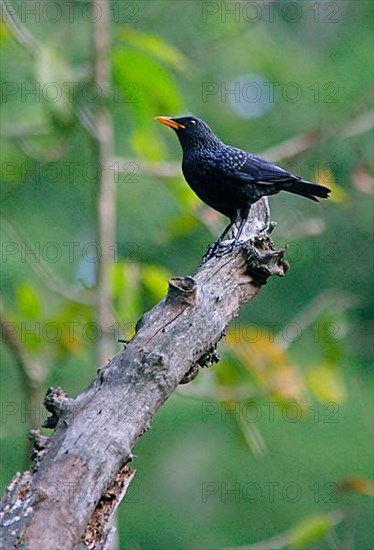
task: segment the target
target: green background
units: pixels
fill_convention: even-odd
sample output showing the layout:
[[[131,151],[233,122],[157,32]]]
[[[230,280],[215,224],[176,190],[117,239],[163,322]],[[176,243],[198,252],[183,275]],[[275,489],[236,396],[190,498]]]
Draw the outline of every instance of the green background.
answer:
[[[88,111],[93,118],[100,105],[108,108],[114,128],[113,175],[116,179],[116,250],[112,267],[113,353],[120,348],[117,337],[130,337],[138,317],[165,295],[168,276],[193,275],[207,246],[218,235],[226,220],[197,201],[178,171],[181,149],[172,131],[155,123],[153,116],[192,113],[206,120],[223,141],[255,153],[269,152],[268,158],[309,180],[319,181],[333,188],[331,200],[319,205],[284,193],[270,199],[272,219],[279,223],[272,236],[277,246],[288,244],[287,257],[292,267],[283,280],[271,279],[255,300],[244,307],[219,348],[222,361],[176,392],[167,402],[135,449],[136,478],[118,513],[118,547],[127,550],[177,548],[215,549],[251,545],[290,530],[293,548],[371,548],[372,503],[372,253],[372,57],[371,2],[238,2],[162,1],[110,2],[110,46],[111,90],[108,97],[92,100],[95,10],[86,2],[10,2],[21,30],[17,34],[5,20],[1,23],[2,89],[2,181],[1,185],[2,245],[2,317],[15,331],[20,346],[44,372],[32,391],[4,336],[1,345],[2,453],[1,480],[4,489],[16,471],[29,466],[27,430],[38,427],[46,416],[41,399],[49,385],[60,385],[73,397],[88,385],[97,369],[95,334],[88,327],[95,322],[95,258],[90,257],[97,234],[97,147],[78,115]],[[292,140],[287,152],[273,158],[271,148]],[[35,250],[34,264],[22,253],[23,247]],[[338,525],[331,528],[331,513],[343,513]],[[74,97],[68,96],[66,83],[76,83]],[[152,175],[166,166],[172,176]],[[64,90],[56,101],[51,100],[53,89]],[[70,258],[65,243],[77,243]],[[92,301],[85,306],[73,293]],[[115,175],[115,161],[125,168]],[[67,327],[77,322],[72,338]],[[310,145],[300,147],[306,135]],[[47,282],[39,273],[47,269]],[[300,416],[293,422],[292,409]]]

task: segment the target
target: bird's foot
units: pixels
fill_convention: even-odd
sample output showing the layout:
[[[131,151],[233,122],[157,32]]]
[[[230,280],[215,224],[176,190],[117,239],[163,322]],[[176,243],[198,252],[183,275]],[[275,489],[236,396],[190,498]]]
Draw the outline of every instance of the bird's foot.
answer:
[[[201,265],[213,258],[218,258],[226,254],[230,253],[234,249],[235,245],[234,239],[230,241],[216,241],[214,244],[210,245],[207,251],[203,257]]]
[[[213,258],[219,258],[225,254],[226,254],[232,250],[228,250],[228,245],[223,242],[219,240],[209,246],[208,249],[202,258],[202,262],[201,265],[204,264]]]
[[[271,222],[264,227],[261,232],[266,233],[263,235],[258,235],[251,238],[244,242],[240,241],[237,242],[233,239],[226,241],[217,241],[211,245],[209,247],[207,251],[203,257],[201,265],[213,258],[218,258],[230,253],[237,247],[241,247],[245,244],[247,251],[253,256],[259,258],[258,252],[256,246],[260,242],[267,240],[268,236],[267,236],[274,228],[277,225],[276,222]]]
[[[207,250],[207,251],[202,258],[202,262],[201,265],[205,263],[211,259],[216,256],[216,253],[220,245],[220,243],[221,242],[217,241],[216,242],[209,246]]]

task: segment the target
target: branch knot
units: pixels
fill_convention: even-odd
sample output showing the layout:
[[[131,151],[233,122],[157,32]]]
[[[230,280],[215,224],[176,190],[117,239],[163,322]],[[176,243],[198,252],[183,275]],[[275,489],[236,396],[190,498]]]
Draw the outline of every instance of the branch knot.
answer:
[[[174,277],[169,279],[169,284],[168,293],[165,300],[168,305],[174,303],[178,305],[194,305],[196,300],[196,292],[197,286],[195,280],[191,277],[188,276],[184,277]]]
[[[53,429],[57,426],[58,421],[60,418],[68,416],[71,410],[71,404],[73,400],[68,398],[65,392],[59,387],[50,387],[47,391],[43,402],[45,407],[52,415],[47,418],[42,425],[42,427]]]
[[[253,239],[241,248],[246,264],[246,273],[254,278],[254,280],[259,286],[266,284],[267,280],[270,276],[275,275],[282,277],[290,267],[287,261],[283,259],[284,255],[286,249],[275,250],[272,240],[267,236],[260,236]]]

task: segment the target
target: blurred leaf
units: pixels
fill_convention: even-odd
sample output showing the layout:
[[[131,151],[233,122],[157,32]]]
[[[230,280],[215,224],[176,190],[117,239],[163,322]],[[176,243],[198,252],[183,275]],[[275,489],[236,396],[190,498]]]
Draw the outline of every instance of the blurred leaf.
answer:
[[[328,186],[331,190],[331,198],[332,202],[339,203],[344,203],[347,201],[348,195],[346,191],[340,186],[334,183],[330,182]]]
[[[346,392],[344,384],[339,372],[337,370],[333,365],[326,363],[322,363],[314,368],[305,375],[305,379],[307,383],[308,387],[318,400],[325,402],[330,402],[339,403],[343,402],[346,396]]]
[[[197,219],[190,215],[180,215],[182,214],[169,218],[165,233],[164,243],[170,241],[192,233],[193,229],[194,231],[198,225]]]
[[[262,435],[255,423],[246,421],[246,419],[242,419],[239,424],[243,435],[248,446],[251,450],[254,456],[258,459],[263,458],[266,453],[266,444]]]
[[[130,127],[130,143],[135,153],[144,158],[156,160],[162,157],[164,150],[156,124],[151,124],[153,117],[161,112],[177,112],[180,108],[181,102],[179,92],[166,71],[158,64],[144,54],[128,49],[113,51],[112,58],[113,78],[123,92],[123,101],[132,120],[132,127]],[[130,86],[133,90],[131,98],[126,93]]]
[[[60,360],[66,354],[74,354],[75,356],[81,353],[84,348],[92,345],[92,339],[94,336],[88,329],[94,321],[94,313],[93,309],[76,302],[65,302],[59,312],[48,319],[44,324],[45,326],[52,325],[56,326],[61,333],[61,337],[57,339],[52,348],[52,352],[55,358]]]
[[[124,263],[112,263],[112,294],[114,302],[116,302],[122,297],[124,286],[124,276],[123,272],[124,268]]]
[[[127,28],[126,30],[120,30],[119,37],[129,45],[151,56],[165,64],[171,68],[182,71],[188,69],[189,64],[187,59],[178,49],[171,45],[162,38],[153,34],[149,34],[132,29]]]
[[[183,179],[182,173],[181,176],[177,178],[170,178],[165,181],[165,184],[170,191],[178,200],[179,204],[184,207],[185,210],[189,212],[195,208],[201,205],[201,200],[197,196],[186,183]]]
[[[138,93],[134,93],[134,100],[138,97],[143,97],[150,105],[155,106],[163,110],[170,110],[175,111],[180,108],[179,92],[166,71],[158,64],[143,54],[132,50],[122,49],[113,52],[112,57],[113,69],[115,78],[121,86],[125,89],[129,82],[138,86]]]
[[[331,201],[338,203],[342,203],[346,202],[348,196],[345,190],[341,187],[335,183],[335,179],[333,174],[331,170],[327,168],[323,168],[315,171],[313,178],[313,181],[315,181],[322,185],[328,186],[331,190]]]
[[[372,481],[362,477],[357,477],[345,480],[339,484],[339,488],[344,491],[352,491],[361,494],[369,496],[373,496],[373,483]]]
[[[274,336],[264,327],[239,326],[227,333],[225,344],[229,348],[231,353],[238,358],[244,367],[249,370],[263,391],[271,393],[279,399],[292,398],[302,401],[304,388],[301,376],[294,364],[290,361],[285,350],[274,340]]]
[[[201,201],[192,191],[181,178],[177,179],[170,179],[164,183],[167,187],[176,198],[181,210],[178,214],[169,218],[165,232],[164,243],[192,232],[197,227],[201,224],[201,216],[194,211],[201,205]]]
[[[16,287],[16,293],[17,307],[20,315],[26,319],[30,320],[34,320],[38,318],[40,314],[41,306],[40,299],[37,291],[31,284],[27,283],[22,283]]]
[[[138,154],[140,157],[150,159],[156,159],[161,157],[164,149],[160,146],[160,142],[156,138],[156,137],[152,131],[144,126],[142,126],[132,131],[130,139],[130,143],[134,152]],[[150,115],[149,119],[150,121],[152,117]]]
[[[168,279],[170,278],[170,274],[165,268],[155,265],[144,265],[141,272],[142,282],[144,286],[150,294],[152,298],[156,301],[158,301],[165,297],[167,291],[168,285]]]
[[[0,20],[0,47],[2,47],[9,38],[10,35],[8,27],[4,22],[5,21]]]
[[[120,324],[120,331],[123,336],[127,338],[133,335],[134,328],[137,320],[141,314],[142,306],[141,298],[142,298],[140,274],[139,265],[135,262],[117,262],[112,264],[112,283],[113,303],[116,319]]]
[[[217,368],[213,367],[211,371],[214,375],[210,379],[209,397],[222,401],[228,402],[233,401],[244,401],[258,397],[261,392],[255,384],[251,375],[247,370],[243,368],[238,359],[227,348],[223,347],[220,351],[221,360]],[[203,381],[203,377],[198,377],[194,383],[197,387],[199,383]]]
[[[329,531],[335,526],[336,520],[332,514],[315,514],[301,521],[289,531],[289,542],[287,546],[288,550],[301,550],[308,547],[315,542],[326,536]]]

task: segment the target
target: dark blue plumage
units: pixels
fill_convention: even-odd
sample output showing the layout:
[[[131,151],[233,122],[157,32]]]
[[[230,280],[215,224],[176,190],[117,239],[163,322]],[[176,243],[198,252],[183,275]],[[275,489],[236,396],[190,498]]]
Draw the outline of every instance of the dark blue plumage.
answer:
[[[200,199],[219,212],[230,218],[230,223],[221,236],[219,242],[223,238],[236,221],[242,221],[236,239],[236,243],[240,236],[241,230],[252,204],[264,196],[276,194],[283,190],[314,200],[318,202],[318,198],[328,198],[330,191],[327,187],[304,180],[256,156],[231,146],[226,145],[216,136],[205,122],[193,116],[183,116],[174,118],[164,117],[155,117],[158,121],[174,129],[178,137],[183,150],[182,170],[187,182]]]

